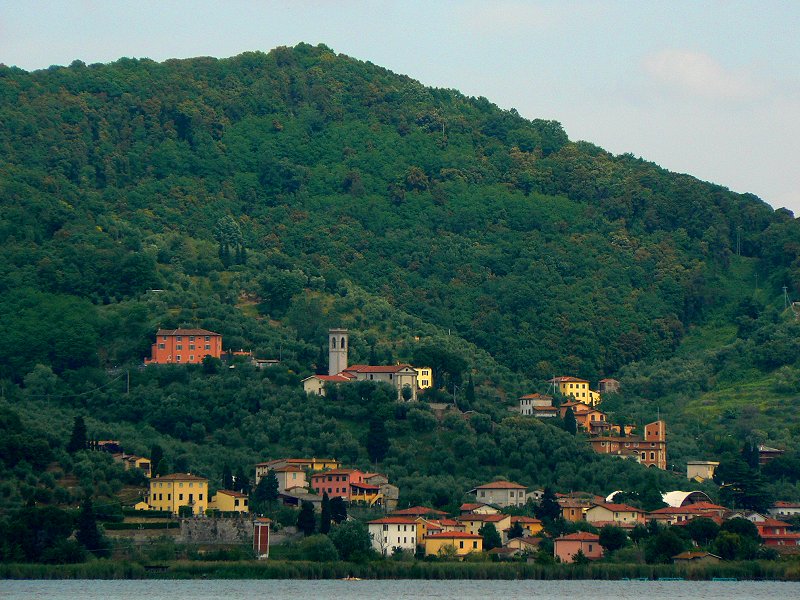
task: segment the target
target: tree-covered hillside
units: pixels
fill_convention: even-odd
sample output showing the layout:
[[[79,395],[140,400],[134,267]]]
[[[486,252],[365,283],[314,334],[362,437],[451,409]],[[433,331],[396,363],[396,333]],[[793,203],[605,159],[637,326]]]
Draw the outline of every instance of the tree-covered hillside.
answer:
[[[253,433],[235,460],[243,462],[282,448],[301,452],[308,447],[264,432],[281,399],[324,362],[325,330],[340,325],[352,331],[351,362],[437,361],[439,385],[452,395],[471,373],[477,388],[475,408],[498,423],[515,397],[554,375],[617,376],[628,391],[611,405],[617,414],[641,423],[655,418],[657,407],[668,414],[678,462],[709,450],[731,421],[766,440],[791,440],[799,422],[780,413],[748,416],[746,398],[732,399],[742,385],[764,384],[766,408],[789,402],[800,390],[797,326],[783,309],[781,285],[794,297],[800,292],[800,226],[786,210],[775,211],[757,198],[666,171],[631,155],[614,156],[588,143],[570,141],[557,121],[531,120],[452,90],[435,89],[320,46],[301,45],[231,58],[154,61],[122,59],[107,65],[73,64],[30,73],[0,65],[0,317],[5,327],[0,359],[3,398],[32,418],[30,406],[58,421],[47,426],[60,437],[75,413],[91,411],[96,432],[111,436],[126,423],[152,426],[134,442],[175,440],[176,451],[208,469],[222,468],[202,458],[205,444],[236,451],[225,428]],[[237,382],[199,371],[197,389],[152,373],[134,376],[129,399],[120,374],[146,357],[156,328],[187,325],[219,331],[228,347],[283,360],[280,370]],[[233,404],[215,406],[214,395],[197,411],[197,393],[214,385],[242,386]],[[505,450],[484,463],[508,474],[518,468]],[[406,474],[413,459],[394,448]],[[461,457],[484,451],[467,443]],[[541,456],[528,453],[519,458],[524,465]],[[307,449],[334,453],[338,445]]]

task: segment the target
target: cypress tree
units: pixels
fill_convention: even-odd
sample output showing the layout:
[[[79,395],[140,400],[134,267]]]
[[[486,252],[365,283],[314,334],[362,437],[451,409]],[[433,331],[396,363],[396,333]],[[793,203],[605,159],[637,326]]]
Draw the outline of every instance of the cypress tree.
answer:
[[[312,535],[316,527],[316,517],[315,519],[313,504],[308,501],[303,501],[297,519],[297,526],[304,534],[306,536]]]
[[[565,430],[573,435],[577,435],[577,423],[574,412],[571,407],[568,407],[565,413],[563,422],[563,426]]]
[[[371,461],[376,463],[382,461],[388,452],[390,443],[387,430],[383,421],[378,418],[373,418],[370,423],[370,427],[367,437],[366,447]]]
[[[232,472],[229,465],[227,463],[223,466],[222,475],[222,488],[226,490],[232,490],[234,485]]]
[[[328,535],[331,525],[331,513],[330,500],[327,492],[324,491],[321,503],[321,510],[320,525],[319,532]]]
[[[87,432],[85,423],[82,416],[76,416],[74,419],[73,429],[66,450],[71,454],[87,448]]]
[[[108,550],[106,542],[99,530],[91,498],[87,496],[82,505],[77,524],[76,539],[80,543],[90,552],[99,557],[108,556]]]

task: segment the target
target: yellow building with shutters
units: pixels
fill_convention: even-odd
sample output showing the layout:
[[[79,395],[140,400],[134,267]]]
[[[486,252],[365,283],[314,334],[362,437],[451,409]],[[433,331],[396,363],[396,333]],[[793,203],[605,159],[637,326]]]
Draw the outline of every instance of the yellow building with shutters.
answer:
[[[483,539],[480,535],[463,532],[451,531],[449,532],[429,533],[424,539],[425,556],[445,554],[452,551],[449,548],[453,549],[456,556],[462,557],[473,552],[482,552]]]
[[[413,367],[417,375],[417,388],[421,390],[429,388],[433,386],[432,367]]]
[[[203,515],[208,505],[208,480],[191,474],[181,473],[176,473],[164,476],[152,478],[150,482],[148,504],[154,510],[168,511],[178,515],[180,506],[190,506],[194,515]]]
[[[569,376],[559,376],[547,381],[554,385],[558,390],[560,394],[567,398],[572,397],[574,400],[590,406],[597,406],[601,401],[601,397],[600,393],[589,389],[589,381],[578,378]]]
[[[239,492],[228,490],[218,490],[208,508],[216,509],[222,512],[232,512],[249,513],[248,496]]]

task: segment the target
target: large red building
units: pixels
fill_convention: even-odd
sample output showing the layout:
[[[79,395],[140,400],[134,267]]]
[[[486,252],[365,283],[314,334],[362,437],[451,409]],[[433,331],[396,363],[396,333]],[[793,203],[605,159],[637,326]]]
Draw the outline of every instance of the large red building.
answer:
[[[219,359],[222,353],[222,338],[220,334],[202,329],[179,329],[169,330],[159,329],[156,335],[156,341],[151,347],[151,359],[145,359],[145,364],[198,364],[208,355]]]
[[[342,497],[349,501],[351,497],[360,493],[360,489],[352,489],[364,487],[364,473],[356,469],[335,469],[312,474],[311,481],[311,486],[315,493],[321,495],[326,491],[330,497],[338,496]]]

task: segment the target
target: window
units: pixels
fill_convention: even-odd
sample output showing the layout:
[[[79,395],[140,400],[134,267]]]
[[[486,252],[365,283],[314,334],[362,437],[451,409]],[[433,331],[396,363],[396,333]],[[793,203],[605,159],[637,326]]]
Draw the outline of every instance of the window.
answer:
[[[195,336],[189,336],[189,341],[191,342],[195,341]]]
[[[210,336],[205,336],[205,341],[210,341]]]
[[[473,541],[473,549],[477,549],[477,541]]]
[[[383,524],[383,531],[388,531],[388,524]]]
[[[162,340],[166,341],[167,340],[167,336],[162,336]]]
[[[190,355],[190,361],[194,361],[194,355]]]
[[[593,549],[593,545],[591,544],[589,544],[588,547],[589,552],[591,552]]]
[[[463,549],[464,547],[464,542],[462,541],[460,541],[459,544],[460,549]]]
[[[178,344],[176,348],[178,349],[176,350],[182,350],[182,344]]]
[[[181,362],[181,357],[182,356],[178,355],[176,357],[176,362]]]
[[[389,374],[389,376],[390,382],[393,378],[393,374]]]
[[[195,344],[190,344],[189,347],[190,350],[195,350]]]
[[[203,499],[203,494],[198,494],[198,498],[201,502]]]
[[[178,336],[176,337],[177,341],[182,341],[182,336]]]
[[[650,460],[655,460],[655,454],[654,452],[650,452]]]
[[[210,350],[210,345],[208,344],[206,344],[205,347],[206,350]]]
[[[180,484],[179,482],[179,487],[183,487],[183,482],[181,482]]]
[[[159,343],[158,348],[161,349],[165,349],[165,344],[163,343]]]
[[[193,498],[193,494],[189,494],[188,497],[188,499],[189,503],[193,503],[194,499]]]
[[[191,481],[189,484],[189,487],[193,487],[193,483]]]
[[[183,494],[181,494],[183,493],[179,494],[179,498],[178,498],[181,502],[183,499]]]
[[[171,495],[169,492],[167,495],[167,500],[170,501],[171,501]]]
[[[237,507],[239,506],[239,499],[237,498],[235,499],[234,500],[234,506]]]

